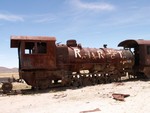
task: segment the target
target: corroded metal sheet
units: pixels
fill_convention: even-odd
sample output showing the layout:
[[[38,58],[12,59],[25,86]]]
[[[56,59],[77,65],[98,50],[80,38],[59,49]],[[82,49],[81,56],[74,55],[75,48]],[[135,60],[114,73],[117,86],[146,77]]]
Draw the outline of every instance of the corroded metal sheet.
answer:
[[[71,71],[77,71],[86,69],[92,71],[113,71],[113,70],[118,68],[119,69],[128,67],[132,67],[134,64],[134,58],[132,54],[129,50],[117,50],[109,48],[102,48],[98,49],[94,48],[85,48],[73,47],[69,47],[68,50],[69,56],[69,62],[70,64],[74,64],[71,69],[73,70]]]
[[[112,95],[115,100],[124,101],[124,97],[125,98],[127,97],[131,95],[127,94],[123,94],[116,93],[112,94]]]
[[[56,38],[55,37],[41,36],[11,36],[11,45],[9,45],[13,48],[14,47],[18,47],[21,40],[22,41],[56,41]]]
[[[150,44],[150,40],[146,40],[141,39],[137,40],[126,40],[119,43],[118,46],[121,46],[130,48],[135,47],[139,45],[145,45]]]

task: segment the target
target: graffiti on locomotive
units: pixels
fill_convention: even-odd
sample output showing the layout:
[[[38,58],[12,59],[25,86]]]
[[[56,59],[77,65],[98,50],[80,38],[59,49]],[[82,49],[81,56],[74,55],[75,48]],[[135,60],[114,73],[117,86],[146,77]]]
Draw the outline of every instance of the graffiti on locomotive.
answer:
[[[86,59],[87,58],[98,59],[96,58],[100,59],[104,59],[105,57],[105,53],[100,49],[97,50],[95,54],[95,52],[87,51],[86,51],[84,55],[82,53],[81,55],[81,50],[77,48],[74,48],[74,50],[75,58],[79,58],[84,59],[85,58]],[[115,59],[116,55],[119,54],[120,58],[124,58],[123,57],[122,51],[109,50],[105,50],[107,51],[107,55],[109,55],[111,59]]]

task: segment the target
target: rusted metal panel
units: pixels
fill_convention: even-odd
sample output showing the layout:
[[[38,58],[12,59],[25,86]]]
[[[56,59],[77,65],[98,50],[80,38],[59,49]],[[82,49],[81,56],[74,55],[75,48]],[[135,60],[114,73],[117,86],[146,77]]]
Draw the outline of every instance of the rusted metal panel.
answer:
[[[99,70],[101,70],[105,67],[105,63],[106,59],[104,51],[102,49],[88,48],[71,47],[70,47],[68,47],[69,59],[69,63],[72,64],[71,69],[73,71],[77,71],[86,69],[89,70],[93,70],[94,72],[94,66],[95,68],[99,68]],[[99,64],[101,65],[98,65]],[[96,66],[97,65],[99,66]]]
[[[106,68],[108,71],[121,70],[124,68],[124,69],[128,68],[132,68],[132,67],[134,64],[134,58],[132,53],[130,52],[132,51],[126,50],[118,50],[110,48],[104,48],[105,53],[106,55],[106,57],[107,61],[106,59],[107,66]]]
[[[56,50],[55,43],[53,42],[44,42],[47,44],[46,48],[47,46],[46,50],[47,49],[45,53],[33,53],[29,54],[31,53],[26,54],[25,52],[22,52],[21,57],[21,68],[24,69],[32,70],[33,69],[45,69],[52,70],[56,68]],[[22,49],[23,47],[22,51],[24,51],[25,47],[23,46],[25,46],[23,43],[22,47],[23,45]]]
[[[41,36],[11,36],[11,46],[10,44],[11,48],[17,48],[18,47],[20,42],[23,41],[48,41],[46,42],[50,41],[54,41],[55,43],[56,39],[55,37]]]
[[[55,37],[36,36],[12,36],[11,39],[11,47],[16,47],[18,48],[19,62],[19,69],[24,69],[28,70],[37,69],[45,69],[52,70],[56,68],[56,48],[55,41],[56,41]]]
[[[131,96],[129,94],[125,94],[113,93],[112,95],[115,100],[124,101],[124,98],[129,97],[127,96]]]
[[[60,70],[55,71],[41,70],[31,70],[33,71],[28,70],[30,71],[26,70],[25,71],[21,71],[19,72],[22,78],[21,79],[25,80],[25,81],[28,85],[35,86],[36,86],[38,81],[40,81],[44,80],[49,81],[49,82],[48,86],[50,83],[51,82],[53,81],[51,80],[61,80],[64,75],[63,76],[64,72]]]
[[[84,48],[76,46],[77,47],[73,46],[74,47],[69,46],[68,48],[69,58],[69,63],[73,65],[70,66],[71,71],[76,71],[78,72],[80,70],[88,70],[92,72],[95,71],[112,71],[116,69],[129,68],[131,68],[133,66],[134,62],[134,58],[132,54],[129,50],[117,50],[109,48],[102,48],[98,49],[94,48]]]
[[[71,58],[69,58],[71,63],[80,63],[78,62],[83,63],[85,62],[90,63],[96,63],[100,58],[103,63],[105,60],[105,54],[103,50],[102,49],[90,48],[83,48],[81,49],[77,47],[69,47],[68,49],[69,53],[69,57]]]
[[[119,52],[121,60],[120,61],[121,65],[120,66],[124,68],[132,68],[135,62],[133,54],[130,50],[116,50]],[[121,54],[120,55],[120,53],[121,53]]]
[[[72,40],[74,39],[71,40],[67,40],[66,44],[69,48],[70,46],[73,47],[77,47],[77,43],[76,40]]]
[[[69,65],[68,63],[69,63],[68,49],[68,47],[66,45],[62,44],[60,45],[56,45],[56,60],[57,68],[59,69],[63,69],[67,70]]]
[[[150,66],[150,42],[148,46],[148,44],[142,45],[139,47],[139,57],[140,55],[139,59],[140,65],[148,67],[146,66]]]
[[[147,77],[148,78],[150,79],[150,67],[144,67],[143,71]]]
[[[149,45],[150,44],[150,40],[146,40],[141,39],[137,40],[126,40],[119,43],[118,46],[122,46],[127,48],[131,48],[141,45],[147,45],[148,44]]]
[[[54,66],[55,65],[56,65],[54,61],[52,60],[55,58],[49,58],[49,56],[45,55],[24,55],[22,59],[23,59],[22,62],[22,69],[29,69],[27,70],[36,69],[50,69],[48,68],[52,69]],[[46,60],[43,60],[44,59]]]

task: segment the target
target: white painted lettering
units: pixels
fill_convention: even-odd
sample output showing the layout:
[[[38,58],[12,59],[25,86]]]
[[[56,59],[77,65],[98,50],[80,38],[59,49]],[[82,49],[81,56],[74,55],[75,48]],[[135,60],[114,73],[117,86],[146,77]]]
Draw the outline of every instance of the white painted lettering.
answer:
[[[89,58],[91,58],[91,55],[89,50],[88,53]]]
[[[92,55],[93,59],[95,59],[95,55],[92,51]]]
[[[75,48],[74,50],[75,54],[75,58],[77,58],[79,56],[81,59],[80,50]]]
[[[123,57],[122,51],[118,51],[119,54],[122,59]]]
[[[104,56],[101,50],[98,50],[97,52],[98,54],[99,59],[100,58],[104,58]]]

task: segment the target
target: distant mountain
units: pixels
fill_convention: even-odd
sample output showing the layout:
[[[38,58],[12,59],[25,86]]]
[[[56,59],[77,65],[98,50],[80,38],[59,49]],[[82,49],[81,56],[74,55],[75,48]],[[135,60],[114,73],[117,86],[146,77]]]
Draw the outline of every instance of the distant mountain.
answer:
[[[18,72],[18,68],[11,68],[1,67],[0,65],[0,73],[14,73]]]

